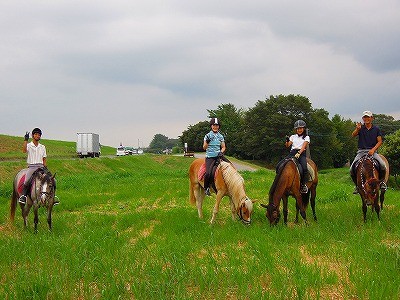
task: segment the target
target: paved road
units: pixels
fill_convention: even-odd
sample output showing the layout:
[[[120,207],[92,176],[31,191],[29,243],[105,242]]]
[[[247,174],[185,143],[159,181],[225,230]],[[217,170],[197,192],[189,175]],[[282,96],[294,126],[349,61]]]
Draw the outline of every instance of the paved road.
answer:
[[[236,161],[232,161],[233,164],[238,171],[255,171],[258,169],[255,167],[253,167],[239,161],[235,160]],[[205,157],[205,153],[195,153],[195,158],[203,158]]]

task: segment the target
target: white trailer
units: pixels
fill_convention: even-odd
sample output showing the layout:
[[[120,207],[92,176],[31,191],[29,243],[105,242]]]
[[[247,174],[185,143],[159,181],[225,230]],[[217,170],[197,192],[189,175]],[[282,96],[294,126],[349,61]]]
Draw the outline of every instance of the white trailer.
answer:
[[[99,135],[94,133],[77,133],[77,138],[76,151],[78,156],[82,158],[85,157],[99,157],[101,152],[100,148]]]

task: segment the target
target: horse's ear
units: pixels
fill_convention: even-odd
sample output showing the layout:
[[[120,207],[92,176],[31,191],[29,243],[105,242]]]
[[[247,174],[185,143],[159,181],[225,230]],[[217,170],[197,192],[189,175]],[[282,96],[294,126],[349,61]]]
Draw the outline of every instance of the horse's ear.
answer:
[[[252,201],[252,203],[254,203],[258,201],[259,200],[254,199],[250,201]]]
[[[269,206],[262,203],[260,203],[261,206],[265,208],[269,208],[267,207]]]
[[[52,174],[52,178],[54,179],[56,175],[56,174],[55,172],[53,176]]]

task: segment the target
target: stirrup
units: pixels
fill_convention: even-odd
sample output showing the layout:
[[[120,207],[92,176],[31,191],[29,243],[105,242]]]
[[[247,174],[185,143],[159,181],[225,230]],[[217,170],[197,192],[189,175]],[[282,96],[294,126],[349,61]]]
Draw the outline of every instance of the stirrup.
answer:
[[[382,191],[386,191],[388,188],[385,182],[383,180],[380,184],[380,190]]]
[[[356,186],[353,192],[353,194],[359,194],[358,187]]]
[[[21,195],[18,200],[18,202],[24,205],[26,205],[26,201],[27,197],[25,195]]]
[[[308,193],[308,188],[306,184],[301,184],[300,191],[300,192],[304,194]]]

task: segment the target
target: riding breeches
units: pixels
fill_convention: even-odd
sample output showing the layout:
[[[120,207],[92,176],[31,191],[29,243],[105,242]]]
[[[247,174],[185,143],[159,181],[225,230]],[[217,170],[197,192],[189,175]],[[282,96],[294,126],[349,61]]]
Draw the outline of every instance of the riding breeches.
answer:
[[[205,161],[206,167],[206,171],[204,177],[204,187],[205,189],[209,187],[210,179],[212,175],[212,172],[214,168],[214,166],[218,157],[212,157],[210,158],[206,157]]]
[[[307,182],[308,173],[307,164],[307,160],[305,150],[300,156],[298,159],[298,161],[301,166],[302,170],[301,183],[304,184]],[[290,156],[294,157],[294,156],[298,151],[299,150],[295,149],[290,151]]]
[[[33,173],[39,168],[43,168],[45,166],[42,164],[30,164],[29,166],[28,164],[28,169],[25,175],[24,184],[26,185],[30,180]]]

